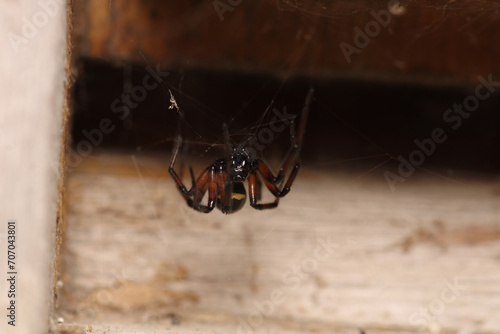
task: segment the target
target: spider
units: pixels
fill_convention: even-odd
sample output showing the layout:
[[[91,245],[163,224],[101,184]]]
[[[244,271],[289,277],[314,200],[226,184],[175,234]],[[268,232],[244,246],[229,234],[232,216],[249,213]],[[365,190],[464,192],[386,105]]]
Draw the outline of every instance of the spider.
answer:
[[[227,125],[223,123],[223,129],[225,144],[225,157],[217,160],[204,170],[196,180],[193,169],[189,167],[192,185],[190,190],[188,190],[174,169],[177,158],[182,149],[183,141],[182,136],[179,134],[175,145],[169,169],[170,174],[175,182],[177,187],[189,206],[198,211],[205,213],[209,213],[216,207],[221,210],[223,214],[233,213],[241,209],[244,205],[247,198],[244,183],[248,179],[250,205],[254,208],[260,210],[276,208],[281,198],[288,194],[300,168],[300,161],[299,154],[301,149],[304,132],[310,104],[315,90],[311,88],[308,93],[302,111],[301,122],[298,136],[295,135],[295,126],[292,118],[290,122],[290,134],[291,146],[286,158],[276,177],[266,163],[261,159],[252,155],[244,142],[237,145],[231,145]],[[267,189],[272,193],[275,198],[274,202],[266,203],[260,203],[261,185],[259,175]],[[279,188],[292,164],[291,171],[283,187]],[[206,205],[201,203],[204,196],[208,190],[208,201]]]

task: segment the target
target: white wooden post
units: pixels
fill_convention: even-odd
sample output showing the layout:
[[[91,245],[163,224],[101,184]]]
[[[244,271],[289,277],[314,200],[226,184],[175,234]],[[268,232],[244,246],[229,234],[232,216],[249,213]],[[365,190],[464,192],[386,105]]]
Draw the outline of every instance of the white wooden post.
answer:
[[[0,333],[47,333],[52,299],[53,264],[55,255],[54,236],[55,232],[59,173],[58,168],[61,142],[66,54],[66,2],[62,0],[30,0],[18,1],[0,0],[0,204]],[[15,255],[13,267],[8,268],[8,242],[8,221],[16,221],[15,242],[9,244]],[[15,326],[10,325],[9,310],[12,301],[15,302]],[[15,296],[9,297],[10,283],[6,280],[12,276],[15,280]]]

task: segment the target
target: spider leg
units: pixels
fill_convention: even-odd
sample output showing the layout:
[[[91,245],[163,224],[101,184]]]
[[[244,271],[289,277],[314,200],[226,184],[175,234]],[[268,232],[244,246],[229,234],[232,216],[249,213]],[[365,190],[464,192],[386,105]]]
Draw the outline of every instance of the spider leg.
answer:
[[[206,191],[207,180],[206,179],[206,171],[200,175],[199,179],[202,186],[201,190],[197,187],[197,183],[195,178],[194,173],[192,166],[189,166],[189,168],[191,179],[191,187],[190,191],[193,197],[192,201],[190,206],[193,208],[195,203],[199,203],[196,201],[200,201]],[[201,199],[200,197],[200,192],[201,194]]]
[[[188,190],[182,181],[182,179],[175,171],[175,164],[180,153],[182,152],[183,142],[181,134],[181,125],[179,117],[178,128],[178,133],[169,168],[169,172],[177,186],[179,190],[189,206],[198,211],[205,213],[211,212],[216,205],[217,197],[217,184],[215,166],[213,165],[204,170],[200,177],[196,180],[191,166],[189,167],[192,185],[190,190]],[[208,189],[208,205],[201,205],[201,202]],[[181,165],[181,176],[183,169]],[[183,116],[179,109],[181,117]],[[183,165],[183,161],[180,163]]]
[[[260,210],[273,208],[277,207],[280,198],[286,196],[289,192],[292,185],[300,169],[300,159],[299,154],[302,147],[303,138],[310,105],[314,91],[312,87],[308,93],[302,110],[301,123],[297,137],[293,120],[291,121],[290,132],[291,146],[284,163],[275,177],[271,170],[263,160],[257,158],[256,165],[256,169],[262,177],[262,180],[267,188],[276,198],[274,202],[259,204],[257,199],[260,189],[255,171],[250,174],[248,179],[249,183],[249,194],[251,206]],[[284,185],[281,189],[276,185],[283,181],[287,172],[293,163],[292,169]]]
[[[257,201],[260,201],[262,197],[262,180],[261,182],[260,178],[256,177],[257,182],[256,197]]]
[[[249,191],[250,205],[254,208],[260,210],[275,208],[278,206],[279,201],[279,197],[276,195],[275,201],[270,203],[257,203],[260,199],[261,188],[261,184],[255,172],[251,172],[248,177],[249,188],[248,193]]]
[[[297,155],[295,163],[289,176],[284,186],[280,189],[275,183],[275,178],[272,172],[265,162],[259,159],[257,162],[257,169],[262,176],[262,180],[271,193],[276,197],[283,197],[287,195],[300,169],[300,162]]]
[[[207,213],[211,211],[215,207],[217,192],[217,184],[216,184],[214,168],[210,167],[203,172],[197,180],[195,179],[192,167],[190,166],[190,170],[192,186],[190,190],[187,190],[181,179],[175,171],[175,164],[178,156],[182,148],[182,138],[179,134],[176,144],[169,169],[170,174],[176,183],[177,187],[189,206],[194,208],[195,210]],[[207,190],[208,187],[209,196],[208,205],[200,205],[203,196]]]
[[[169,172],[172,177],[174,180],[179,190],[188,203],[189,205],[190,197],[192,194],[192,189],[188,191],[181,179],[177,174],[174,169],[175,163],[180,152],[182,147],[182,139],[181,135],[179,135],[176,142],[176,147],[175,147],[169,168]]]
[[[306,98],[301,114],[301,121],[298,136],[296,136],[294,120],[292,118],[290,125],[290,135],[291,147],[288,152],[287,156],[275,179],[274,183],[276,184],[282,182],[284,178],[287,171],[292,162],[296,164],[299,162],[298,155],[302,147],[306,124],[311,103],[314,92],[314,89],[311,87],[307,94]]]
[[[203,171],[199,178],[195,181],[194,174],[192,169],[190,166],[190,172],[193,185],[191,190],[193,194],[192,204],[191,206],[196,210],[204,213],[208,213],[212,211],[216,205],[217,195],[217,184],[215,167],[211,166]],[[208,205],[201,205],[202,198],[208,189]]]
[[[294,170],[300,167],[300,161],[298,155],[300,151],[300,147],[295,139],[295,132],[292,119],[291,128],[291,137],[292,147],[288,151],[285,161],[282,165],[276,177],[271,170],[267,165],[262,159],[257,159],[257,169],[264,179],[268,182],[275,185],[280,184],[284,179],[285,175],[289,168],[289,166],[293,161],[294,165]],[[256,182],[260,182],[258,178]],[[294,172],[297,174],[298,170]],[[271,188],[278,187],[276,186]]]
[[[224,215],[230,212],[231,202],[232,190],[230,185],[230,181],[228,175],[225,170],[221,169],[217,172],[217,182],[218,190],[221,202],[221,210]]]
[[[223,178],[225,183],[223,187],[219,186],[220,191],[222,187],[221,195],[222,205],[229,209],[231,198],[231,178],[230,174],[231,162],[231,154],[232,146],[230,140],[228,128],[226,123],[223,123],[223,129],[225,145],[226,163],[225,165],[226,169],[225,171],[219,171],[219,175]],[[227,191],[223,191],[226,189]]]
[[[266,187],[275,197],[275,201],[268,203],[257,203],[260,199],[261,188],[259,179],[255,171],[250,173],[248,178],[250,205],[254,208],[259,210],[270,209],[278,206],[280,198],[286,196],[290,190],[291,186],[297,175],[300,168],[300,163],[296,163],[282,190],[274,182],[275,178],[270,169],[262,160],[258,160],[258,170]]]

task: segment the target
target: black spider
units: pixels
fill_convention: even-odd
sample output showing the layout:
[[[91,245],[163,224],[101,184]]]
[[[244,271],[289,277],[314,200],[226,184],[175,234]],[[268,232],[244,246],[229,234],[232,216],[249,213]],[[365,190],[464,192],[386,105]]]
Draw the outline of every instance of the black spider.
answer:
[[[196,181],[191,165],[190,170],[192,185],[191,189],[187,190],[181,179],[174,170],[175,162],[181,150],[183,141],[181,135],[178,136],[170,165],[169,172],[176,183],[179,190],[189,206],[200,212],[209,213],[217,206],[224,214],[233,213],[242,208],[246,200],[246,194],[243,182],[248,179],[250,204],[253,208],[261,210],[277,207],[280,198],[288,194],[300,168],[300,160],[299,155],[302,145],[309,108],[314,92],[312,88],[308,92],[302,112],[300,128],[296,138],[295,133],[295,127],[292,119],[290,126],[291,147],[287,157],[276,177],[262,159],[252,156],[244,143],[231,147],[227,125],[223,124],[225,143],[226,157],[218,159],[202,172]],[[260,198],[261,185],[257,175],[260,174],[262,180],[267,188],[276,198],[274,202],[268,203],[257,203]],[[283,187],[279,187],[292,163],[293,167]],[[208,205],[202,205],[201,201],[208,190]]]

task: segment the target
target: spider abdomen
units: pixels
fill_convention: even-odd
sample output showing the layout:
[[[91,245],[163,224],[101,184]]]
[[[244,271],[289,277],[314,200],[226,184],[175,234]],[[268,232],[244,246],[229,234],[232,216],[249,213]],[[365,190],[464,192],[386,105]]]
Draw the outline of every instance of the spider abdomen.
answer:
[[[229,207],[225,208],[222,205],[222,201],[219,193],[217,199],[216,205],[219,210],[226,214],[233,213],[241,209],[244,205],[246,201],[246,191],[243,183],[237,182],[232,182],[232,188],[231,197]]]

